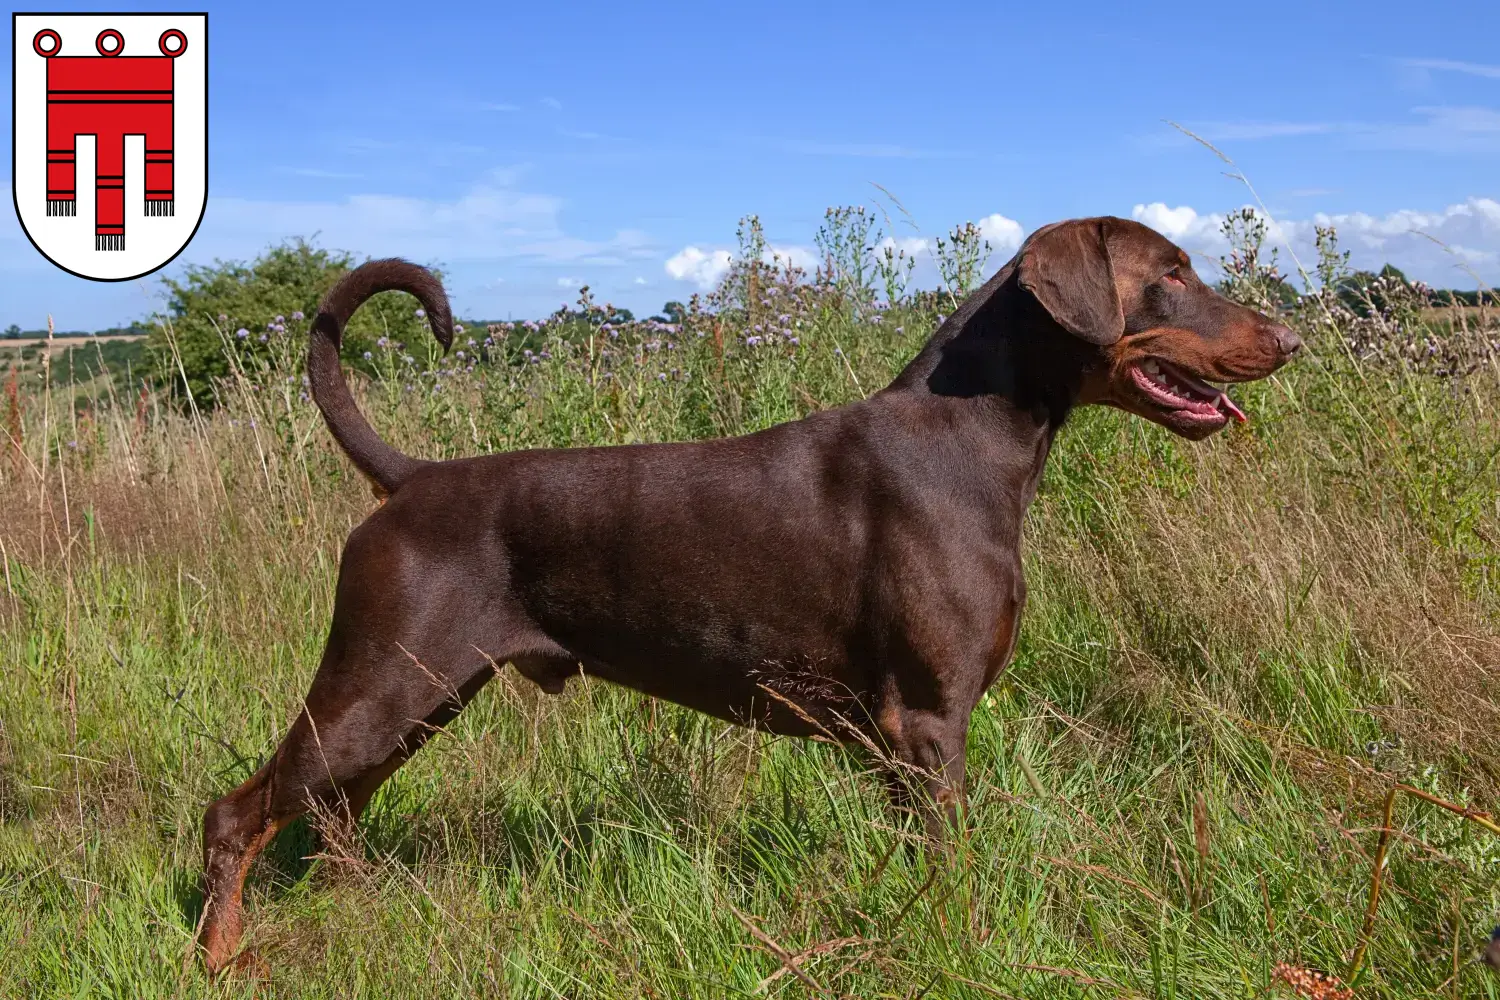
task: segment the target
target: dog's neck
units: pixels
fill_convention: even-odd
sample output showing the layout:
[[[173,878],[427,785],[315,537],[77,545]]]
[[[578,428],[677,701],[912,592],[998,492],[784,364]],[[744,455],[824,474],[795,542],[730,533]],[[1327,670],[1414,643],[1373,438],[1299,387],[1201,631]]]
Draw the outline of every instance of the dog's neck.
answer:
[[[1077,404],[1089,364],[1097,359],[1094,348],[1067,334],[1017,282],[1014,261],[1000,270],[952,314],[884,392],[975,400],[974,412],[1003,415],[1003,422],[1013,428],[1029,426],[1051,438]]]

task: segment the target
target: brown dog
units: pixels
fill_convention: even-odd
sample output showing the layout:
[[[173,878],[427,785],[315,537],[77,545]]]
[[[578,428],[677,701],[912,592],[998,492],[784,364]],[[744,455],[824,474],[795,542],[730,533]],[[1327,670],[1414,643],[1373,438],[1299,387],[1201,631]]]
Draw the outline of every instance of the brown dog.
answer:
[[[317,802],[356,819],[378,786],[507,661],[549,693],[580,671],[729,720],[787,735],[828,731],[879,749],[912,775],[950,819],[962,791],[969,714],[1012,655],[1025,592],[1020,551],[1023,514],[1035,492],[1054,436],[1074,405],[1112,404],[1197,440],[1243,414],[1208,379],[1234,383],[1261,378],[1278,369],[1301,345],[1291,330],[1217,295],[1195,275],[1185,252],[1132,220],[1098,217],[1047,226],[943,325],[893,384],[868,399],[743,437],[707,442],[520,452],[430,464],[401,454],[377,436],[356,407],[338,364],[340,333],[356,307],[379,290],[403,289],[420,299],[443,346],[451,341],[451,315],[441,286],[428,272],[402,261],[375,261],[356,269],[328,294],[313,326],[308,364],[313,394],[340,446],[390,500],[353,531],[344,550],[328,644],[302,710],[267,764],[207,811],[204,826],[206,912],[200,939],[211,969],[231,959],[241,934],[241,888],[251,861],[282,828]]]

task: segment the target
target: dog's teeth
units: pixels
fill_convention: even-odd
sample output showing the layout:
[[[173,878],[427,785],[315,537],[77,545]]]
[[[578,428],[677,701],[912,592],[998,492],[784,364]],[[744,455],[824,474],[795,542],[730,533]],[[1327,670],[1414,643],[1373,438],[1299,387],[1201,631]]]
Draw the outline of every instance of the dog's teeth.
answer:
[[[1153,359],[1143,363],[1142,368],[1149,374],[1156,375],[1160,371],[1158,363]]]

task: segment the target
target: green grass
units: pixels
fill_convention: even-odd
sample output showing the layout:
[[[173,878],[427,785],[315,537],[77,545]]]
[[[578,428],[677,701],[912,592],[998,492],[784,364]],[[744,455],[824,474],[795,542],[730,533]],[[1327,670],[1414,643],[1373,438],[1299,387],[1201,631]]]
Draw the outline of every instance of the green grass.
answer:
[[[1195,446],[1115,411],[1081,411],[1064,431],[1028,525],[1029,603],[1014,664],[973,717],[967,828],[946,854],[925,850],[854,755],[818,744],[769,738],[595,683],[549,699],[509,670],[376,795],[354,843],[318,859],[305,822],[284,833],[251,873],[246,906],[261,970],[211,983],[192,960],[202,807],[249,775],[293,716],[321,649],[341,540],[373,504],[299,393],[295,346],[222,385],[220,407],[202,419],[102,400],[80,438],[67,412],[33,394],[19,400],[24,459],[1,464],[0,699],[0,996],[1049,997],[1245,998],[1277,995],[1270,972],[1281,961],[1344,973],[1360,938],[1383,797],[1395,779],[1480,808],[1495,808],[1500,787],[1500,535],[1494,369],[1461,381],[1352,362],[1325,330],[1308,356],[1270,381],[1236,391],[1253,422]],[[878,323],[835,295],[762,274],[753,294],[673,331],[642,325],[554,340],[547,359],[429,375],[422,343],[372,359],[386,376],[363,391],[373,422],[408,450],[429,456],[552,444],[614,443],[739,433],[858,397],[884,384],[934,327],[938,300],[890,309]],[[1474,959],[1500,912],[1500,837],[1436,807],[1401,798],[1380,907],[1357,996],[1500,998],[1500,980]],[[800,343],[745,346],[756,323],[792,331]],[[797,955],[805,980],[788,971],[776,951]]]

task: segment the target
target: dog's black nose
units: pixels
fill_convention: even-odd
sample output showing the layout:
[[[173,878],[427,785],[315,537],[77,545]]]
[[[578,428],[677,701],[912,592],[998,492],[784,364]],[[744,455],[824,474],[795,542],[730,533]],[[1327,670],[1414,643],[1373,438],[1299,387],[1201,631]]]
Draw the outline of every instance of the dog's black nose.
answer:
[[[1270,331],[1276,342],[1279,353],[1284,358],[1290,358],[1298,352],[1302,345],[1302,340],[1297,334],[1287,327],[1278,324],[1273,326]]]

